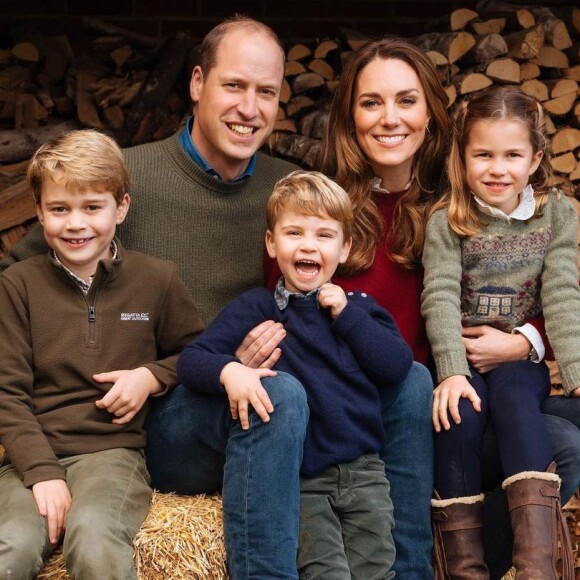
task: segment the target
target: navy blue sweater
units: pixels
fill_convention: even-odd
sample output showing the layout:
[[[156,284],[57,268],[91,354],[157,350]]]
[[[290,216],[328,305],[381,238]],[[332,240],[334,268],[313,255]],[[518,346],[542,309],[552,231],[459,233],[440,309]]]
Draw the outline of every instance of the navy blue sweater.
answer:
[[[412,352],[401,336],[390,314],[364,293],[349,293],[347,306],[334,321],[328,310],[318,308],[316,295],[304,299],[291,297],[287,309],[280,310],[270,289],[258,288],[245,293],[227,305],[202,335],[187,346],[179,357],[177,369],[179,382],[198,392],[225,394],[219,376],[225,364],[239,360],[233,354],[250,330],[265,320],[279,321],[284,325],[287,335],[281,345],[282,355],[275,368],[290,374],[300,381],[306,390],[310,414],[301,472],[309,476],[319,474],[329,466],[354,460],[366,453],[378,452],[385,441],[378,389],[398,384],[405,378],[412,364]]]

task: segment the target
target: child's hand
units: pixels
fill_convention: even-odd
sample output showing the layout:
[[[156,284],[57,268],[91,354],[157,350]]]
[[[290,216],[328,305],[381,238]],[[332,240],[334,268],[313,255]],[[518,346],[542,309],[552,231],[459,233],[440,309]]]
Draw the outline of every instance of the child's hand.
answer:
[[[269,413],[273,412],[274,408],[266,391],[259,380],[264,377],[276,376],[276,372],[266,368],[250,369],[237,362],[231,362],[224,367],[220,375],[220,381],[224,386],[229,399],[231,416],[235,420],[239,419],[244,430],[249,429],[249,412],[248,408],[250,404],[264,422],[270,422]]]
[[[153,374],[150,370],[144,367],[139,367],[132,370],[120,370],[102,373],[93,375],[93,379],[99,383],[113,383],[112,387],[104,397],[95,403],[98,408],[105,409],[117,417],[111,421],[115,424],[125,424],[131,421],[143,406],[148,397],[163,390],[163,385]]]
[[[330,283],[326,283],[321,286],[318,296],[318,301],[321,307],[328,308],[333,319],[336,319],[346,306],[347,302],[346,294],[342,288],[336,285]]]
[[[578,387],[573,390],[573,391],[570,392],[570,396],[573,397],[580,397],[580,387]]]
[[[66,481],[59,479],[38,482],[32,486],[32,492],[41,515],[46,518],[50,542],[53,546],[57,545],[66,526],[66,520],[68,512],[70,508],[72,499]]]
[[[461,420],[458,407],[460,398],[468,398],[472,403],[474,408],[477,412],[481,412],[481,400],[474,389],[465,376],[461,375],[455,375],[444,379],[434,391],[433,409],[432,412],[433,422],[436,432],[440,432],[442,427],[446,430],[450,430],[450,425],[448,417],[448,410],[456,424],[460,424]]]

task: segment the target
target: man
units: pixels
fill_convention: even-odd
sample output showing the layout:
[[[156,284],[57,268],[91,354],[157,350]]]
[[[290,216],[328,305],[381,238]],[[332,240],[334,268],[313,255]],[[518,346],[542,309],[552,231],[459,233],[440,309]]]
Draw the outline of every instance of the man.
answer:
[[[192,73],[190,90],[196,113],[184,131],[164,141],[124,150],[132,185],[135,208],[127,225],[118,232],[127,248],[174,260],[204,319],[208,323],[226,303],[243,291],[263,284],[262,269],[266,203],[276,181],[296,168],[291,164],[257,152],[274,128],[284,71],[284,52],[275,34],[266,26],[251,19],[235,17],[212,29],[203,42],[200,63]],[[233,579],[297,578],[296,559],[299,518],[299,472],[308,413],[303,386],[286,375],[263,380],[275,409],[267,425],[252,413],[250,431],[245,431],[231,419],[227,397],[195,396],[181,386],[165,401],[157,400],[149,416],[147,458],[154,488],[186,494],[223,491],[224,525],[230,574]],[[2,265],[45,250],[34,230]],[[283,332],[276,326],[270,334],[281,336]]]

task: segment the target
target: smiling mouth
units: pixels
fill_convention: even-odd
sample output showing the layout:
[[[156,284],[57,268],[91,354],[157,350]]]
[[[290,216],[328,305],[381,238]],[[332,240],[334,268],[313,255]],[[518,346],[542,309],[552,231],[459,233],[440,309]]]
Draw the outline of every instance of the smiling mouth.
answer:
[[[235,123],[225,123],[231,131],[237,135],[243,137],[247,137],[251,135],[258,130],[256,127],[252,127]]]
[[[500,182],[486,182],[485,184],[488,188],[495,189],[502,189],[508,187],[509,187],[510,183]]]
[[[397,144],[405,140],[407,136],[406,135],[402,135],[388,136],[380,135],[382,136],[375,136],[375,139],[381,143],[386,144]]]
[[[320,264],[314,261],[306,260],[296,261],[295,265],[296,271],[301,275],[309,277],[315,277],[319,273],[321,269]]]
[[[64,239],[64,240],[67,244],[74,245],[82,245],[90,241],[92,239],[90,238],[83,238],[81,239]]]

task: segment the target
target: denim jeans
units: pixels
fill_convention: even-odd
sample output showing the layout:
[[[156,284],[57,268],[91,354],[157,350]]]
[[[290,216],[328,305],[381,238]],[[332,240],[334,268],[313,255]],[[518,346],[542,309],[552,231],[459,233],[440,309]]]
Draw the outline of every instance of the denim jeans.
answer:
[[[513,536],[505,491],[498,487],[503,479],[495,431],[492,424],[489,424],[484,435],[482,460],[483,490],[488,492],[484,505],[484,517],[483,538],[486,560],[492,580],[500,580],[511,566],[513,545]],[[576,399],[553,397],[547,397],[542,407],[544,418],[552,444],[558,475],[562,478],[561,495],[563,505],[568,501],[580,484],[580,429],[570,421],[556,415],[557,412],[568,413],[573,408],[578,409]],[[552,404],[551,399],[560,399]],[[546,414],[548,410],[554,415]],[[575,415],[576,423],[579,415]],[[571,403],[567,407],[564,403]]]
[[[393,509],[383,461],[375,454],[368,454],[350,462],[331,466],[317,476],[301,478],[301,498],[300,537],[298,555],[298,566],[301,580],[386,580],[396,577],[391,569],[395,559],[395,546],[392,538],[393,518]]]
[[[219,491],[223,492],[224,528],[229,572],[232,580],[247,580],[298,579],[296,561],[299,522],[299,473],[308,418],[306,395],[302,385],[288,374],[278,372],[277,376],[262,379],[274,407],[270,422],[265,424],[251,408],[249,430],[243,431],[239,421],[232,421],[227,397],[194,394],[181,385],[166,396],[154,400],[147,423],[148,440],[146,454],[153,487],[164,492],[173,491],[183,494],[207,493]]]
[[[576,428],[580,430],[580,397],[551,396],[545,400],[542,406],[542,412],[547,415],[557,416],[568,421],[576,426]]]
[[[396,549],[396,558],[393,569],[398,577],[404,580],[433,580],[432,557],[433,540],[432,535],[430,502],[433,492],[433,430],[431,414],[433,391],[433,381],[427,368],[415,362],[405,380],[398,386],[381,390],[382,417],[386,433],[386,443],[381,454],[391,489],[391,498],[394,506],[395,526],[393,533]]]

